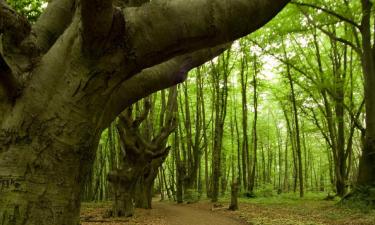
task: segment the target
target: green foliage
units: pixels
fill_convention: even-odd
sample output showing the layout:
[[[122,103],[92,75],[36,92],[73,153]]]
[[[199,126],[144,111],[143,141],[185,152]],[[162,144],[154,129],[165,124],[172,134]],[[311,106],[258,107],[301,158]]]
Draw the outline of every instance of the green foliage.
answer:
[[[274,186],[271,184],[265,184],[257,188],[256,192],[256,196],[260,197],[264,197],[267,198],[272,197],[276,195],[276,193],[274,189]]]
[[[200,199],[200,197],[199,192],[194,189],[186,189],[184,193],[184,201],[189,204],[192,203],[198,202]]]
[[[275,225],[279,224],[300,225],[341,224],[364,224],[368,225],[372,224],[375,219],[374,211],[364,212],[356,208],[348,208],[337,205],[337,201],[322,201],[326,194],[324,193],[317,193],[307,192],[305,198],[301,199],[297,194],[292,193],[277,195],[276,196],[267,198],[261,197],[253,199],[239,199],[241,203],[241,217],[252,224],[259,224]]]
[[[352,47],[338,41],[342,39],[354,42],[361,41],[355,28],[329,13],[308,7],[291,4],[265,27],[252,34],[234,43],[229,53],[230,57],[221,56],[190,72],[186,82],[179,86],[178,133],[172,135],[168,142],[172,149],[165,167],[167,188],[175,190],[176,178],[176,160],[177,156],[188,164],[195,159],[191,157],[193,149],[186,146],[196,143],[200,153],[199,173],[196,178],[198,184],[192,189],[185,190],[185,201],[194,202],[199,199],[202,190],[209,192],[212,172],[212,154],[215,138],[215,121],[217,110],[216,105],[227,100],[226,116],[223,123],[221,173],[222,185],[222,193],[227,194],[229,181],[236,179],[243,173],[242,169],[247,166],[247,173],[251,172],[253,154],[253,129],[254,83],[251,79],[256,72],[258,88],[258,108],[257,133],[258,141],[256,175],[256,190],[252,193],[244,193],[245,187],[240,176],[242,195],[255,201],[281,201],[300,202],[295,194],[276,195],[277,189],[284,193],[291,193],[300,182],[296,177],[297,169],[295,165],[296,142],[295,137],[296,125],[293,119],[293,108],[290,84],[287,76],[289,71],[295,91],[295,98],[300,126],[304,182],[308,195],[305,199],[323,199],[328,191],[335,190],[335,166],[337,154],[334,145],[337,141],[338,125],[338,121],[344,121],[344,141],[345,149],[351,149],[344,164],[352,166],[344,183],[351,184],[355,181],[359,157],[361,152],[361,132],[359,127],[363,126],[365,115],[361,104],[364,97],[363,76],[360,57]],[[305,0],[304,3],[316,5],[360,23],[360,0],[349,1],[345,0],[342,4],[332,0]],[[154,105],[145,125],[152,128],[152,133],[158,133],[159,129],[158,123],[162,102],[159,93],[152,95]],[[108,157],[108,134],[106,130],[100,143],[102,147],[98,156],[103,158]],[[343,116],[337,115],[337,92],[342,88],[344,111]],[[249,153],[248,159],[243,160],[244,138],[243,127],[247,128],[248,149]],[[247,77],[245,90],[241,89],[241,71]],[[246,93],[247,105],[243,107],[242,92]],[[247,111],[247,120],[245,125],[242,111],[245,107]],[[368,194],[366,198],[371,202],[375,198],[373,194]],[[332,38],[325,30],[337,36],[339,40]],[[225,73],[228,79],[227,83],[223,82]],[[201,78],[202,85],[196,85]],[[358,115],[355,122],[352,115]],[[157,180],[155,185],[160,185],[161,181]],[[108,167],[104,162],[103,171]],[[27,9],[24,5],[18,9]],[[353,140],[348,139],[352,133]],[[222,93],[221,99],[216,98]]]
[[[40,15],[43,10],[46,6],[47,4],[47,0],[6,0],[10,6],[28,18],[30,22],[35,22]]]

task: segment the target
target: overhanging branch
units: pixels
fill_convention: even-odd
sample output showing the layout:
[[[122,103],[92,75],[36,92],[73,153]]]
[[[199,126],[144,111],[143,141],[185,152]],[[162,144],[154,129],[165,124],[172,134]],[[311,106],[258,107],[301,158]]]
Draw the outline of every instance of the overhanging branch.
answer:
[[[171,1],[153,1],[140,7],[130,7],[123,10],[125,18],[126,30],[126,38],[127,55],[140,70],[154,66],[176,56],[233,41],[250,33],[256,30],[264,25],[283,9],[283,7],[291,0],[178,0]]]
[[[214,48],[210,48],[202,50],[176,57],[166,62],[144,70],[121,83],[113,92],[110,99],[105,107],[107,110],[103,116],[103,124],[106,124],[111,121],[126,108],[141,99],[159,90],[166,89],[184,81],[186,78],[188,72],[195,67],[199,66],[217,56],[227,49],[231,44],[224,44],[226,45],[221,45]]]

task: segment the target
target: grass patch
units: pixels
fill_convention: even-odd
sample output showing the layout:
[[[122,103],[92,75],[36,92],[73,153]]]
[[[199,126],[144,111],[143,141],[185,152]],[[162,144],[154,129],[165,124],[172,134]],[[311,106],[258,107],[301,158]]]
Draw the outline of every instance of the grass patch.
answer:
[[[301,199],[297,194],[292,193],[288,194],[274,195],[271,197],[244,198],[239,198],[240,206],[240,210],[237,215],[252,225],[274,225],[278,224],[287,225],[375,225],[375,210],[364,209],[356,207],[352,207],[349,205],[339,205],[340,199],[337,198],[332,201],[327,201],[323,200],[326,195],[325,193],[307,193],[305,197]]]

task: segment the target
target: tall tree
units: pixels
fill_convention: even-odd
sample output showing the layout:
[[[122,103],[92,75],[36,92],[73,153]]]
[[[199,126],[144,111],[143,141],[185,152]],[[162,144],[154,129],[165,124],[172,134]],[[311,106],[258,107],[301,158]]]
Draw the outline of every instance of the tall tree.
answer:
[[[307,7],[316,10],[320,10],[336,20],[346,24],[350,28],[353,38],[344,37],[335,33],[323,26],[319,26],[319,23],[310,20],[320,31],[336,41],[340,42],[354,50],[358,55],[361,61],[362,71],[364,79],[365,113],[366,111],[366,130],[362,129],[364,136],[364,144],[361,157],[357,185],[360,186],[375,187],[375,167],[373,163],[374,159],[375,147],[375,97],[371,88],[375,85],[375,53],[374,34],[375,30],[371,23],[374,17],[373,8],[373,2],[369,0],[359,0],[357,1],[345,1],[342,5],[347,13],[343,14],[332,9],[315,4],[301,3],[295,3],[301,7]],[[360,188],[354,191],[354,195],[358,191],[364,190],[366,189]],[[361,5],[361,7],[352,7],[351,4]],[[357,17],[354,15],[361,15]]]
[[[213,133],[212,162],[212,197],[211,195],[212,202],[217,202],[219,195],[220,180],[225,178],[222,172],[222,149],[223,145],[224,125],[227,112],[228,88],[228,77],[231,71],[230,58],[232,52],[228,51],[220,57],[216,66],[212,61],[211,65],[212,83],[214,96],[213,107],[214,116]]]
[[[162,106],[160,114],[159,131],[156,135],[149,135],[149,126],[145,126],[143,133],[140,128],[148,118],[151,107],[149,99],[144,100],[144,104],[143,111],[135,118],[132,107],[127,108],[119,117],[118,131],[123,154],[120,168],[113,169],[108,176],[109,181],[111,182],[114,190],[114,202],[112,212],[112,216],[132,216],[134,212],[133,208],[134,200],[136,206],[142,208],[151,208],[152,188],[155,179],[158,173],[159,168],[163,163],[169,152],[170,147],[166,146],[169,135],[175,130],[177,124],[176,121],[175,109],[177,106],[177,88],[175,87],[170,89],[167,103],[165,103],[164,95],[162,93]]]
[[[257,59],[256,55],[253,59],[253,77],[252,81],[253,89],[253,106],[254,114],[252,132],[253,153],[253,159],[251,172],[248,172],[251,174],[249,180],[248,191],[253,194],[255,183],[256,171],[257,167],[258,139],[257,127],[258,119],[258,84],[257,75],[258,71],[257,64]]]
[[[242,131],[243,135],[242,136],[242,169],[242,181],[245,189],[248,190],[248,183],[249,185],[248,179],[251,175],[248,176],[250,170],[250,166],[249,161],[250,161],[249,152],[248,129],[248,103],[247,97],[248,89],[248,65],[247,61],[248,59],[248,55],[245,50],[244,53],[241,59],[241,68],[240,72],[241,82],[241,86],[242,108]]]

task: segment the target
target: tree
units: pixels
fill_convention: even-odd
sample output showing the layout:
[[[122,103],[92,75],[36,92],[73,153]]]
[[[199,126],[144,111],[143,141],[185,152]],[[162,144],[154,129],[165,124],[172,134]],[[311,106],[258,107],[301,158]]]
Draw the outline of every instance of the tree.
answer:
[[[358,175],[357,186],[362,187],[375,187],[375,168],[373,162],[374,162],[375,144],[375,115],[375,97],[372,88],[375,84],[375,58],[374,31],[370,21],[374,18],[373,7],[373,2],[369,0],[360,0],[356,1],[345,1],[342,5],[348,13],[344,14],[339,13],[334,10],[314,4],[300,3],[295,3],[299,6],[320,10],[331,17],[343,23],[349,27],[353,38],[343,37],[329,30],[324,26],[320,26],[314,21],[309,20],[317,28],[332,39],[345,45],[357,53],[361,61],[362,71],[364,82],[365,110],[366,114],[366,129],[361,128],[364,136],[364,140]],[[358,10],[354,11],[350,4],[356,4]],[[353,192],[361,192],[362,188],[360,188]],[[356,14],[360,15],[359,17],[355,17]],[[306,14],[306,11],[302,11]]]
[[[297,158],[298,170],[297,168],[298,174],[300,193],[300,197],[304,197],[304,187],[303,183],[304,183],[303,175],[302,156],[301,149],[300,130],[297,106],[293,81],[291,75],[290,69],[291,68],[287,67],[287,74],[291,92],[291,99],[293,111],[293,116],[295,128],[296,150]]]
[[[176,88],[171,88],[168,100],[168,105],[162,104],[160,126],[160,132],[149,138],[151,132],[147,126],[145,128],[146,131],[142,132],[140,126],[143,125],[149,114],[151,107],[150,99],[145,99],[143,110],[138,116],[134,117],[133,107],[128,107],[119,117],[119,122],[117,127],[121,144],[122,154],[120,162],[120,167],[112,169],[107,178],[111,183],[113,187],[114,199],[112,210],[110,214],[115,217],[120,216],[132,216],[134,212],[134,200],[144,208],[151,208],[151,193],[152,185],[157,174],[159,168],[169,152],[169,147],[166,146],[167,140],[169,136],[174,130],[176,126],[176,117],[173,112],[175,107],[177,107],[176,96]],[[164,98],[161,102],[165,103]]]
[[[13,184],[0,192],[0,215],[3,225],[15,224],[40,225],[78,224],[82,181],[88,170],[92,165],[101,131],[105,128],[128,106],[151,93],[174,85],[184,80],[188,71],[211,58],[215,53],[199,52],[199,50],[224,44],[254,31],[272,19],[290,0],[271,1],[257,0],[248,1],[242,0],[231,1],[193,0],[188,2],[181,0],[168,2],[156,1],[136,7],[126,7],[126,2],[105,0],[91,1],[58,0],[51,2],[36,22],[32,25],[1,0],[0,5],[0,23],[1,45],[0,70],[1,77],[0,112],[0,179]]]
[[[253,74],[253,78],[252,82],[254,94],[253,92],[253,105],[254,115],[252,131],[253,154],[253,159],[251,173],[250,172],[248,190],[251,195],[253,195],[254,188],[255,184],[256,171],[257,165],[257,159],[258,139],[257,129],[258,111],[258,96],[257,85],[258,87],[257,80],[257,75],[258,71],[257,66],[257,58],[255,55],[253,59],[254,60],[254,64],[253,69],[254,69]]]
[[[222,166],[222,151],[223,145],[224,125],[227,112],[228,88],[228,78],[231,72],[232,67],[231,67],[229,59],[231,58],[231,53],[232,52],[228,51],[220,57],[217,64],[212,63],[211,68],[213,96],[213,107],[212,111],[214,112],[213,133],[212,160],[212,186],[211,190],[212,194],[211,198],[214,203],[218,202],[220,182],[225,179],[222,169],[226,169],[225,166]]]

